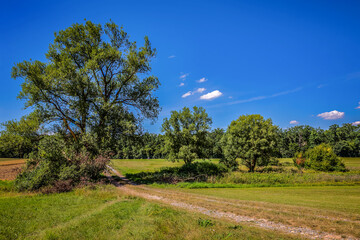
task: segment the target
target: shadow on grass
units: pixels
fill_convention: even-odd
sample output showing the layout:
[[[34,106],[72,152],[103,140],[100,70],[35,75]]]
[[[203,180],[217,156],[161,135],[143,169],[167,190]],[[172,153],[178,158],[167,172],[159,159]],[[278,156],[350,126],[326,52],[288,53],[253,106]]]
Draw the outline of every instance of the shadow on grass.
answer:
[[[166,167],[154,172],[143,172],[132,174],[126,174],[126,176],[129,180],[138,184],[151,184],[155,183],[162,184],[160,183],[175,184],[181,182],[202,182],[206,181],[209,177],[218,176],[223,176],[224,173],[228,171],[224,166],[216,164],[209,162],[196,162],[191,164],[186,164],[180,167]]]

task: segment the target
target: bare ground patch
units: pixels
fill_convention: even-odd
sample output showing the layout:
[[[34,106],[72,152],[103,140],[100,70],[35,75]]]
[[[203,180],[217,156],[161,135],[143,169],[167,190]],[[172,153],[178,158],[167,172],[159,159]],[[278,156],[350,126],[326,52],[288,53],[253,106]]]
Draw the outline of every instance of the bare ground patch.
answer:
[[[26,160],[22,159],[18,159],[14,160],[0,161],[0,180],[14,180],[24,164]]]

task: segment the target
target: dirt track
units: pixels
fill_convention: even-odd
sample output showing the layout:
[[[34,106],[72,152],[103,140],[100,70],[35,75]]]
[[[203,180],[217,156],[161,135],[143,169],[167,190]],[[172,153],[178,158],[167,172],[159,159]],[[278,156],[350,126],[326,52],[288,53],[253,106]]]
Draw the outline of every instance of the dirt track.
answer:
[[[115,169],[110,169],[120,178],[122,183],[112,181],[120,190],[132,195],[144,198],[149,200],[156,201],[193,212],[198,212],[207,215],[211,217],[224,219],[239,223],[246,223],[258,227],[266,229],[280,231],[289,234],[294,234],[302,238],[319,239],[357,239],[356,237],[349,235],[349,232],[341,232],[341,222],[347,223],[352,225],[354,229],[360,227],[360,221],[357,219],[349,219],[336,213],[331,216],[324,214],[320,211],[311,211],[310,209],[293,206],[284,206],[276,204],[257,202],[248,202],[211,197],[165,189],[158,189],[147,187],[142,185],[136,186],[132,184],[119,173]],[[319,221],[323,222],[326,227],[316,227]],[[341,233],[332,233],[335,230]]]

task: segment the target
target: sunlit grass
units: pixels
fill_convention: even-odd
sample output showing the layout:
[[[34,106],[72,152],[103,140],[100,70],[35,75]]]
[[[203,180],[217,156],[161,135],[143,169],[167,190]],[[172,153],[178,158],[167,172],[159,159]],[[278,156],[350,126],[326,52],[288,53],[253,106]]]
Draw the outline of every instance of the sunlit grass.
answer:
[[[291,239],[292,237],[276,232],[242,225],[236,228],[234,223],[212,219],[203,215],[178,210],[155,203],[149,202],[139,198],[129,196],[112,186],[102,186],[94,190],[90,189],[79,189],[69,193],[42,195],[35,194],[31,195],[25,193],[12,196],[0,191],[0,239],[279,239]],[[215,225],[207,227],[199,225],[197,221],[200,217],[204,219],[210,219]]]

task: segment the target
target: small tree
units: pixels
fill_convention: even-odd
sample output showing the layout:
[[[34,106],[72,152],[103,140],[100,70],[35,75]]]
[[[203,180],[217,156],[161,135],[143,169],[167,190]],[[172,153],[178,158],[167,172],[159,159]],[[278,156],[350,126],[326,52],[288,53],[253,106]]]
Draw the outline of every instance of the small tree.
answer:
[[[312,169],[320,171],[345,171],[346,169],[344,164],[339,157],[335,154],[333,150],[329,144],[322,144],[306,151],[305,156],[306,159],[304,164],[305,168]]]
[[[211,119],[202,107],[198,107],[194,106],[192,111],[185,106],[182,111],[172,111],[169,119],[165,118],[162,126],[162,130],[164,133],[164,150],[169,160],[174,161],[181,159],[187,164],[192,163],[197,158],[203,158],[207,157],[207,153],[206,149],[209,143],[207,136],[209,128],[212,123]]]
[[[226,165],[234,165],[230,163],[236,162],[236,158],[241,158],[242,162],[252,173],[257,165],[267,165],[271,157],[275,150],[276,140],[276,126],[273,125],[271,119],[266,120],[260,115],[244,115],[239,117],[239,119],[232,121],[226,132],[223,140],[224,144],[224,148],[225,162],[230,162]]]
[[[42,122],[39,117],[36,111],[26,116],[23,116],[19,121],[13,120],[8,121],[0,124],[5,129],[0,132],[0,157],[19,157],[21,158],[33,151],[42,137],[43,132],[41,126]]]

